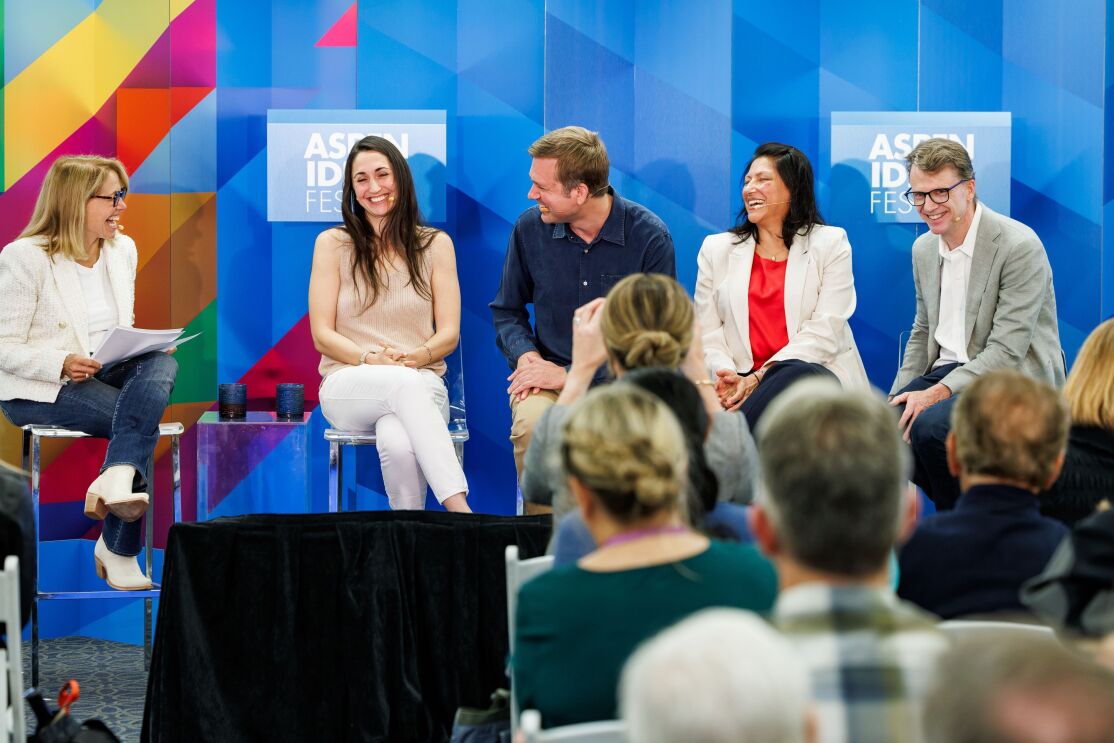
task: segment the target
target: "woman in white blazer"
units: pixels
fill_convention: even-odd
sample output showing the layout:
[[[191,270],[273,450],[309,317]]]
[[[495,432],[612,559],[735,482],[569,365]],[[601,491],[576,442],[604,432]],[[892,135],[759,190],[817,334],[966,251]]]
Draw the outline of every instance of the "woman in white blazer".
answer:
[[[865,387],[868,381],[848,323],[856,304],[850,247],[845,230],[825,225],[816,205],[811,165],[803,153],[787,144],[767,143],[757,148],[744,175],[743,206],[735,229],[706,237],[699,253],[695,303],[703,333],[706,364],[716,374],[716,390],[725,409],[741,409],[753,429],[771,399],[799,378],[814,375],[835,376],[846,388]]]
[[[94,156],[68,156],[54,161],[45,178],[30,222],[19,238],[0,251],[0,296],[5,297],[5,310],[0,315],[0,410],[14,425],[56,425],[110,440],[99,476],[87,487],[85,514],[105,523],[94,550],[97,574],[119,590],[140,590],[152,586],[135,559],[141,547],[141,519],[148,506],[145,475],[157,442],[159,421],[167,405],[177,372],[177,363],[166,353],[154,352],[105,366],[91,358],[102,339],[117,325],[132,326],[137,255],[134,242],[120,233],[119,217],[126,208],[127,174],[118,160]]]

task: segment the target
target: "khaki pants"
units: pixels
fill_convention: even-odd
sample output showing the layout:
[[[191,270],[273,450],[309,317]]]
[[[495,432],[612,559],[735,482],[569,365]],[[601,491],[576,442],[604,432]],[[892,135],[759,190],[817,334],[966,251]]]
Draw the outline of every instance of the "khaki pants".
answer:
[[[525,400],[519,401],[516,396],[511,396],[510,403],[512,414],[512,423],[510,437],[512,443],[516,470],[519,480],[521,480],[525,457],[535,425],[545,411],[555,403],[559,395],[559,391],[549,390],[541,390],[528,396]]]

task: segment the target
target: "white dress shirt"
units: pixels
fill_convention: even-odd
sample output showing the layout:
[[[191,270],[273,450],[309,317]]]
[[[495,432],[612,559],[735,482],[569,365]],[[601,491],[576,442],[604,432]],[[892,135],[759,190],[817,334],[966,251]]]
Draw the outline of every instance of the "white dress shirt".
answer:
[[[933,368],[950,363],[966,363],[970,361],[967,352],[967,341],[965,329],[966,301],[974,248],[982,210],[981,204],[976,203],[973,220],[963,242],[954,249],[949,250],[942,236],[939,239],[939,250],[942,261],[940,284],[939,319],[934,338],[941,350]]]

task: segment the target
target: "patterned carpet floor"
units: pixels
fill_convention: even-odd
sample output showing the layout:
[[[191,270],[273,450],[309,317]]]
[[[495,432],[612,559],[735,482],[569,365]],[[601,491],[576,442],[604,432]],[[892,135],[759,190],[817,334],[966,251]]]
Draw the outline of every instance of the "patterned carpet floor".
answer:
[[[58,690],[71,677],[80,683],[80,697],[70,710],[77,720],[99,717],[125,743],[139,742],[146,693],[147,673],[144,667],[144,652],[141,646],[81,637],[45,639],[40,644],[40,687],[52,710],[56,708]],[[30,643],[23,644],[24,684],[30,687]],[[28,708],[28,733],[34,730],[34,717]]]

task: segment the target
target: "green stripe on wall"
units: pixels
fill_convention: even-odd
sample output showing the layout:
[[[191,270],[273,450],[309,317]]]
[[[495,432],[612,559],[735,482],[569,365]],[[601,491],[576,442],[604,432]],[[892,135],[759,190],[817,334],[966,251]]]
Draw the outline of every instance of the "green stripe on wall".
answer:
[[[216,399],[217,387],[216,377],[217,343],[217,326],[216,299],[188,324],[185,330],[185,336],[200,332],[200,336],[186,343],[176,352],[175,357],[179,364],[179,371],[171,399],[171,404],[212,401]]]

